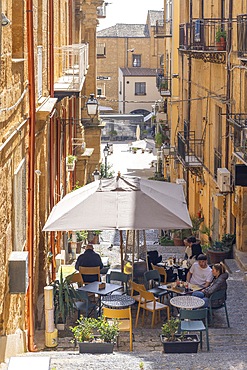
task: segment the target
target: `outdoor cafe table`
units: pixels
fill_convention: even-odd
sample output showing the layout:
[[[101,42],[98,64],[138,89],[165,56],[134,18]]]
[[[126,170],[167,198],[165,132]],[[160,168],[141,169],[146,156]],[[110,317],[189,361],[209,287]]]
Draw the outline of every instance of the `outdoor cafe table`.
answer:
[[[171,298],[170,302],[172,306],[173,306],[180,309],[196,309],[204,306],[205,303],[203,299],[193,296],[189,296],[187,295],[181,296],[182,295]]]
[[[196,291],[198,291],[202,289],[200,286],[193,284],[189,284],[189,291],[187,292],[185,292],[185,288],[181,287],[177,287],[177,286],[176,282],[161,286],[158,288],[164,289],[171,293],[172,294],[174,293],[178,295],[189,295]]]
[[[97,281],[90,283],[77,289],[80,291],[85,291],[85,292],[97,294],[99,297],[99,316],[101,312],[101,298],[102,296],[106,296],[119,289],[119,285],[107,283],[105,283],[105,288],[103,289],[99,289],[99,285],[103,283]]]
[[[102,298],[102,304],[107,307],[111,308],[115,308],[119,309],[126,308],[132,305],[136,302],[135,299],[127,295],[113,295],[106,296]]]

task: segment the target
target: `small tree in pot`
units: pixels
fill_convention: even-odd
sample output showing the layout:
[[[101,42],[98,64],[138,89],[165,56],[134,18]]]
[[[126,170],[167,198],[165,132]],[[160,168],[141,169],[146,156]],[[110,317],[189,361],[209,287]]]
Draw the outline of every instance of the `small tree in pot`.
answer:
[[[162,333],[160,337],[163,347],[165,353],[196,353],[198,349],[199,340],[197,335],[190,335],[183,333],[185,332],[179,333],[178,332],[180,320],[175,318],[172,318],[166,322],[162,327]]]

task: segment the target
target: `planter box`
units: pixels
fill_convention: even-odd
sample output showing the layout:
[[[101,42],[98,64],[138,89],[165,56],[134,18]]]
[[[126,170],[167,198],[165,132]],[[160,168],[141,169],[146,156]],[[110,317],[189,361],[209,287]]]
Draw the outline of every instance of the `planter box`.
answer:
[[[231,252],[227,251],[221,251],[207,250],[207,254],[208,262],[209,264],[213,264],[218,263],[225,260],[225,259],[229,258]]]
[[[89,353],[93,354],[100,353],[102,354],[107,353],[113,353],[113,351],[114,343],[96,342],[80,342],[79,345],[79,353]]]
[[[193,341],[176,341],[174,342],[164,341],[164,336],[162,335],[160,336],[163,347],[165,353],[197,353],[198,349],[198,346],[200,342],[198,336],[199,335],[188,335],[190,334],[183,336],[186,337],[184,338],[189,337],[193,338]]]

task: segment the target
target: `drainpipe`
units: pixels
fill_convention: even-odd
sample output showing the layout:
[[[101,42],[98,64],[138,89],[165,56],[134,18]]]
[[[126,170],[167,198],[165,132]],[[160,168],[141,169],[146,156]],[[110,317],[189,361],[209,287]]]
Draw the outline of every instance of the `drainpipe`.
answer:
[[[56,183],[57,202],[60,200],[60,185],[61,167],[61,121],[59,116],[56,120],[57,134],[57,185]],[[57,235],[57,253],[60,253],[61,251],[61,247],[60,243],[61,237],[61,232],[58,232]]]
[[[33,4],[32,0],[27,0],[26,4],[27,22],[27,32],[28,54],[28,77],[29,85],[28,83],[29,93],[29,135],[28,158],[28,224],[27,237],[28,259],[28,272],[29,276],[28,299],[28,350],[32,352],[36,351],[36,347],[34,343],[34,317],[33,294],[33,265],[34,249],[34,216],[33,212],[34,208],[34,182],[35,160],[35,114],[36,110],[35,99],[35,83],[34,60],[34,56],[33,13]]]
[[[54,9],[53,0],[50,0],[49,3],[49,64],[50,86],[50,96],[54,98]],[[55,171],[54,164],[54,114],[50,119],[50,124],[49,128],[50,132],[50,209],[52,209],[54,205],[54,180],[55,176],[54,171]],[[50,247],[52,255],[52,280],[55,280],[55,232],[50,232]]]
[[[63,105],[62,108],[62,116],[64,124],[63,125],[63,161],[62,159],[63,167],[63,188],[64,194],[65,196],[67,192],[66,179],[66,162],[65,164],[66,158],[66,109]]]
[[[225,156],[225,168],[229,168],[229,144],[230,136],[229,134],[230,130],[228,118],[229,118],[230,110],[231,87],[231,73],[230,56],[232,45],[232,20],[233,4],[232,0],[230,0],[229,3],[229,12],[228,31],[227,38],[228,42],[227,47],[227,94],[226,115],[226,147],[225,151],[226,155]]]

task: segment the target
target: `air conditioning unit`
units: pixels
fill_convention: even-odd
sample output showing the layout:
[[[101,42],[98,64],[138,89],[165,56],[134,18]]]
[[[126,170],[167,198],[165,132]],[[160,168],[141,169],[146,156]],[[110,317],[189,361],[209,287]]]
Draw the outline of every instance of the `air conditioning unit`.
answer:
[[[217,171],[217,184],[220,192],[230,192],[230,173],[228,169],[224,168],[218,168]]]

